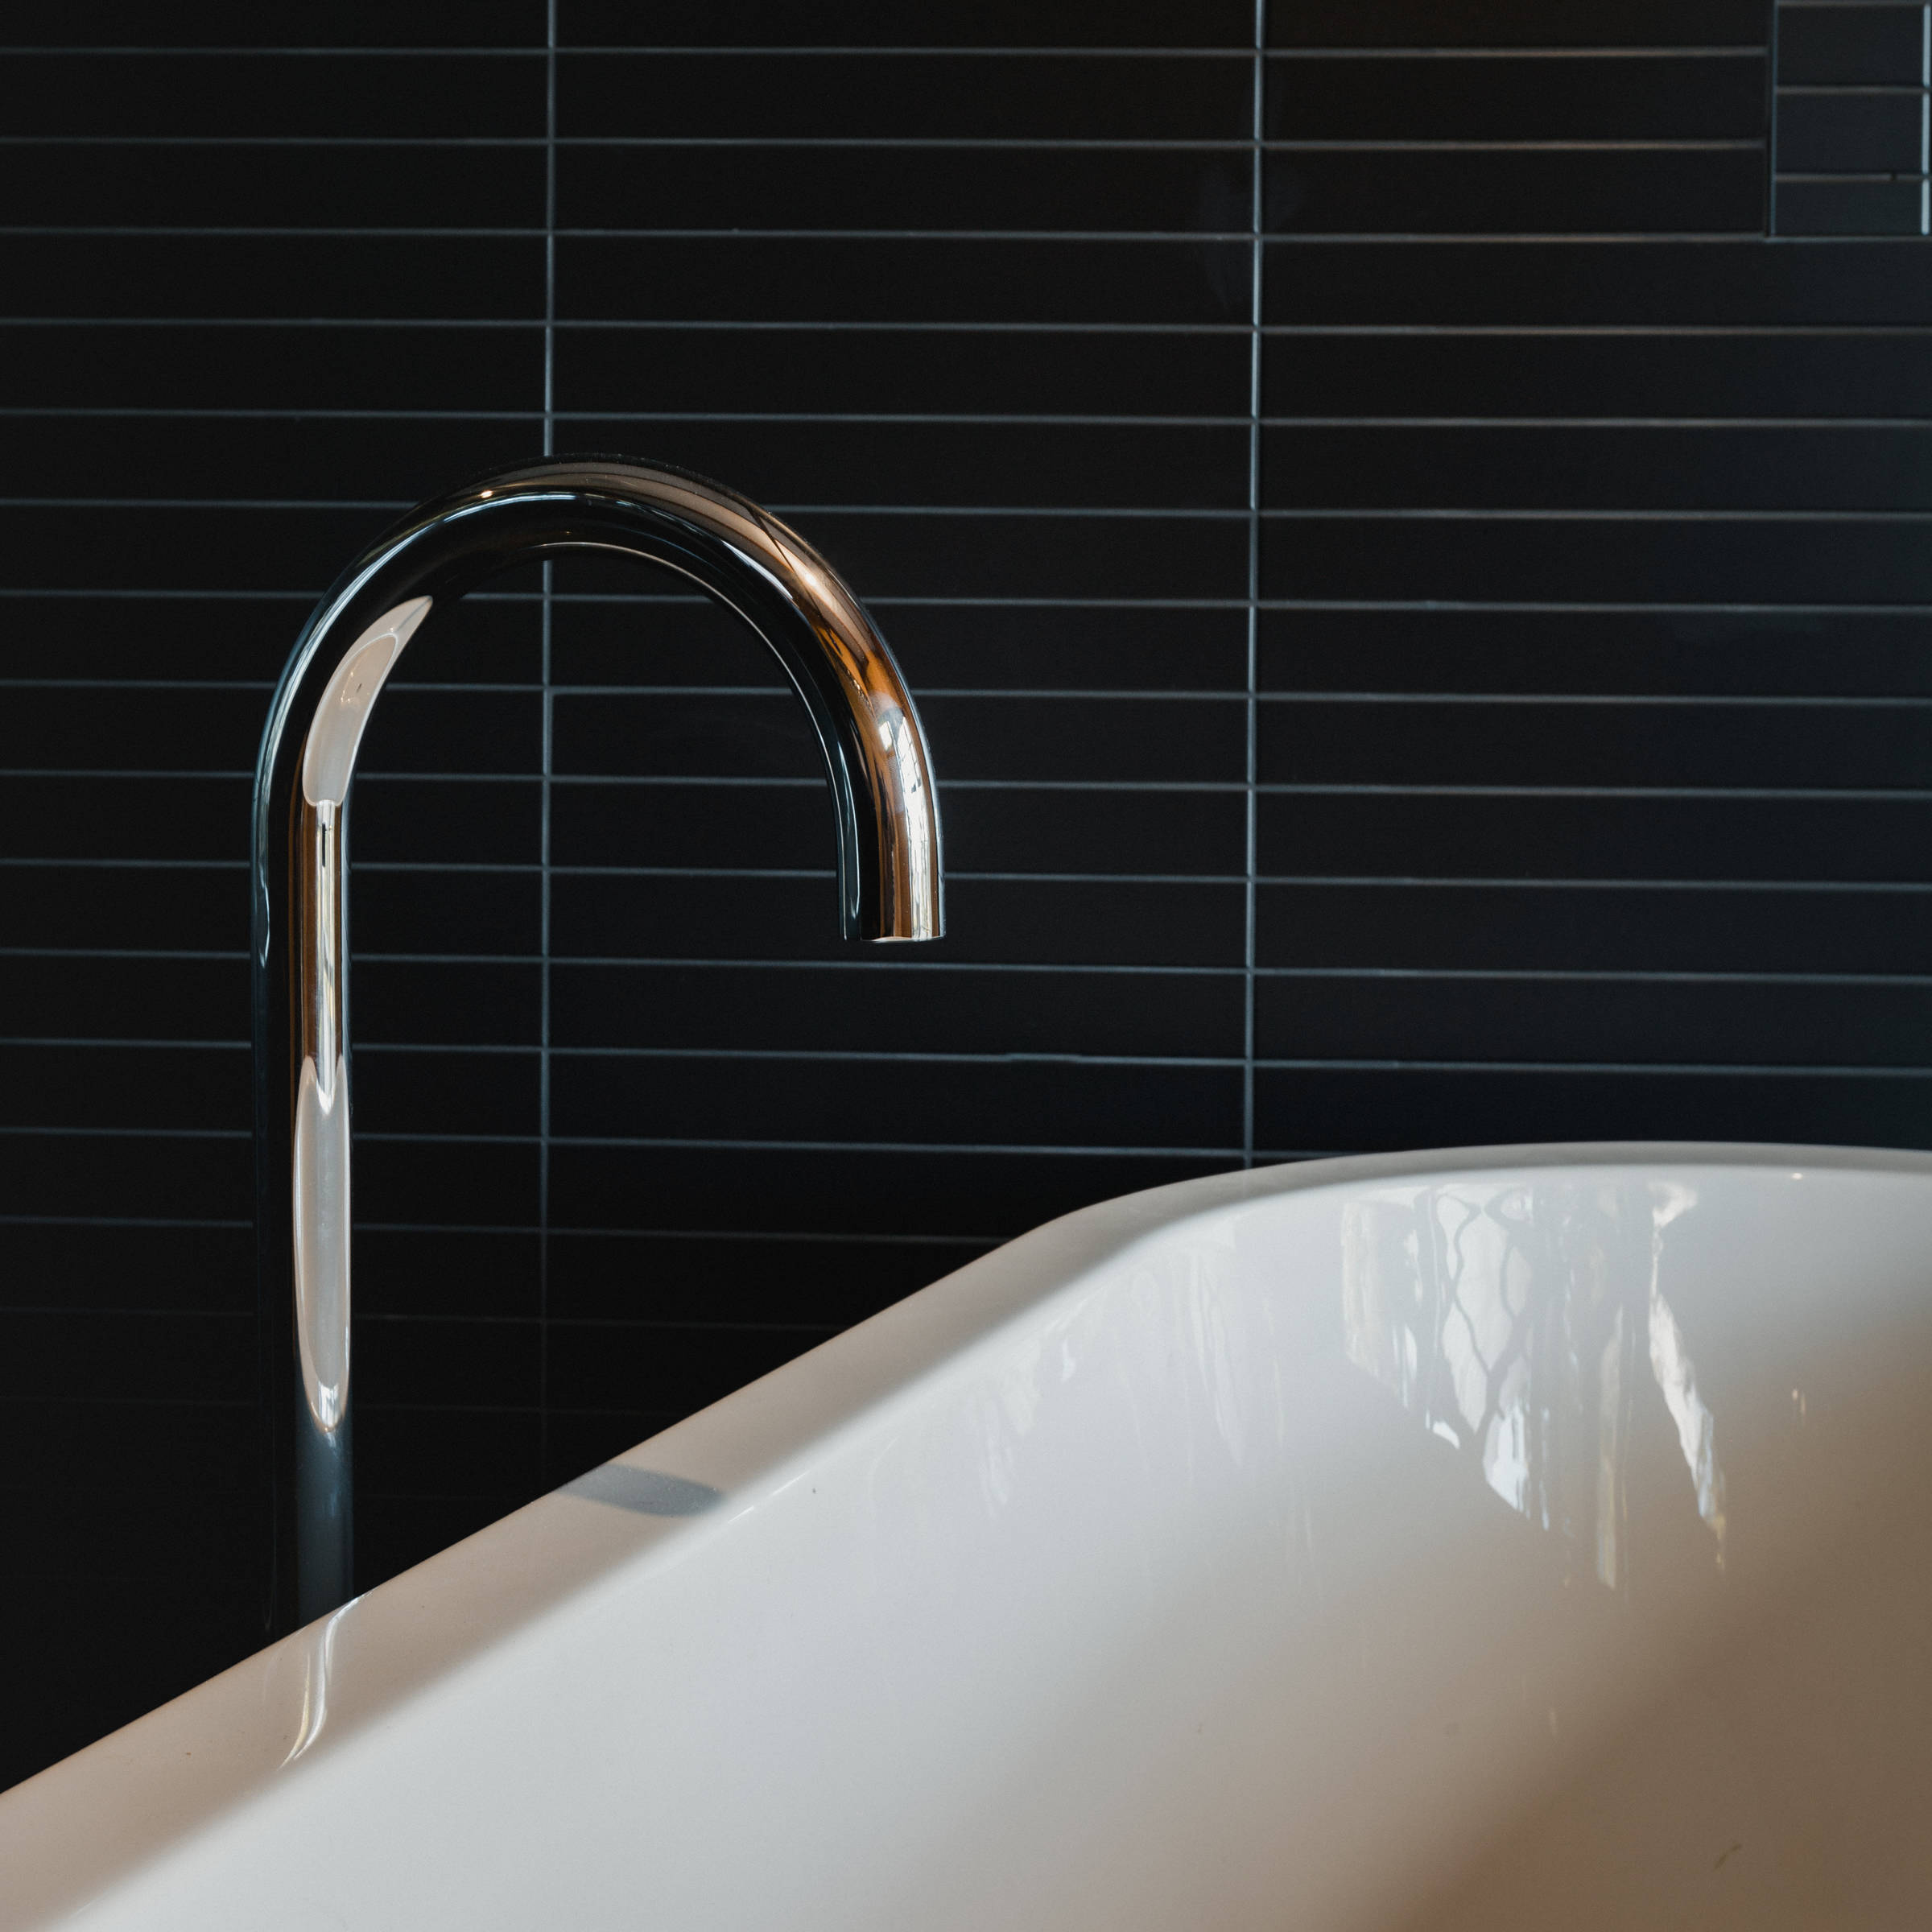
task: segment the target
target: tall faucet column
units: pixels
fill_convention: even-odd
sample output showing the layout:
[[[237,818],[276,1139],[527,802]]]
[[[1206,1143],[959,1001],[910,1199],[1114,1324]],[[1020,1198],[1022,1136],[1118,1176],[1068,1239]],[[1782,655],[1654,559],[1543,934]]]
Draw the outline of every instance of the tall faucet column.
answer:
[[[353,1589],[351,1420],[348,804],[357,753],[373,705],[407,642],[432,607],[506,568],[577,549],[626,557],[675,571],[734,610],[775,654],[813,720],[833,804],[840,924],[848,939],[927,939],[943,931],[939,822],[927,749],[911,697],[882,638],[836,573],[794,531],[734,492],[671,469],[599,456],[565,458],[496,473],[418,509],[349,566],[308,621],[271,703],[255,774],[252,947],[255,1036],[258,1257],[266,1397],[271,1422],[276,1555],[267,1598],[271,1631],[327,1613]]]

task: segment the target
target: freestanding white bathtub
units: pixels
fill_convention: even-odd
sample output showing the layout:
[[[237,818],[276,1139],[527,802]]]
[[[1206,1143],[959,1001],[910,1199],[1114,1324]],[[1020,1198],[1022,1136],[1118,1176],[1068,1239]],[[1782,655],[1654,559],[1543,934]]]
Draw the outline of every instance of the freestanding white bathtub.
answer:
[[[0,1926],[167,1929],[879,1928],[1886,1927],[1932,1924],[1932,1158],[1831,1150],[1688,1146],[1519,1149],[1326,1162],[1186,1184],[1102,1205],[1043,1227],[272,1648],[0,1798]]]

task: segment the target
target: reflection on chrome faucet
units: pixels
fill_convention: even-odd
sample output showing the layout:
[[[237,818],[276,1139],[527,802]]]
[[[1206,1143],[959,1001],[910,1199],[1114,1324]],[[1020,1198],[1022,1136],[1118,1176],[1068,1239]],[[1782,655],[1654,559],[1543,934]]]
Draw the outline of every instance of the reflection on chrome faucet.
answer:
[[[811,718],[825,762],[833,807],[840,927],[848,939],[931,940],[943,931],[940,827],[929,755],[912,699],[884,642],[851,592],[801,537],[743,497],[683,472],[601,456],[558,459],[494,474],[416,510],[348,568],[309,619],[275,695],[258,758],[254,800],[253,944],[259,1274],[270,1412],[276,1429],[276,1558],[268,1609],[271,1629],[310,1620],[340,1604],[352,1590],[349,1038],[347,1012],[349,805],[356,758],[372,708],[411,636],[436,607],[507,567],[575,551],[624,556],[679,572],[736,612],[777,655]]]
[[[1659,1284],[1666,1228],[1697,1204],[1694,1187],[1662,1181],[1593,1184],[1579,1180],[1554,1214],[1534,1212],[1529,1192],[1456,1182],[1351,1203],[1344,1220],[1344,1325],[1349,1358],[1393,1390],[1410,1413],[1470,1463],[1494,1493],[1532,1521],[1563,1537],[1606,1588],[1628,1588],[1628,1471],[1638,1382],[1646,1366],[1668,1412],[1719,1568],[1724,1558],[1724,1480],[1715,1449],[1716,1430],[1682,1329]]]
[[[338,1608],[318,1624],[290,1641],[298,1648],[303,1673],[301,1703],[291,1746],[281,1763],[283,1769],[306,1754],[320,1739],[328,1722],[328,1699],[338,1629],[353,1607],[353,1602]]]

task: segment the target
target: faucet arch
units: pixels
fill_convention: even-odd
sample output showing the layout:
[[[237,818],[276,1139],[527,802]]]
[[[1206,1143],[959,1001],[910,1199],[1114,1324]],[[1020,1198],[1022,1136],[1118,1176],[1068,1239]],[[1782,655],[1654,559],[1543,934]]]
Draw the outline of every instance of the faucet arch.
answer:
[[[804,539],[753,503],[720,485],[668,467],[597,456],[555,459],[488,475],[412,511],[345,570],[303,627],[271,702],[255,770],[251,886],[258,1282],[275,1518],[266,1620],[278,1631],[332,1610],[353,1588],[353,1525],[349,1390],[349,1151],[347,1002],[347,800],[364,725],[408,638],[441,603],[511,566],[576,551],[625,556],[678,572],[737,613],[776,655],[811,716],[826,766],[835,821],[840,926],[848,939],[927,939],[943,932],[940,831],[930,759],[914,703],[887,647],[852,593]]]

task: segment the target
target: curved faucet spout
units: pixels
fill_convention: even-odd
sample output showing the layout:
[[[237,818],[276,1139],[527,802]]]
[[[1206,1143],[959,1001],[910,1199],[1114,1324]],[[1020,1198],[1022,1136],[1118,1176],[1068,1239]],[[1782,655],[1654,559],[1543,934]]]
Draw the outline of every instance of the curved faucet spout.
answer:
[[[273,699],[256,768],[252,887],[258,1255],[266,1399],[276,1430],[275,1560],[267,1615],[272,1629],[324,1615],[350,1594],[353,1570],[349,1443],[349,1148],[347,991],[347,809],[357,750],[374,702],[411,636],[437,606],[511,565],[577,551],[624,556],[678,572],[738,613],[774,653],[808,710],[825,762],[835,821],[840,926],[846,937],[873,940],[933,939],[943,932],[940,828],[929,754],[912,699],[884,642],[854,597],[815,549],[778,519],[733,492],[681,471],[603,456],[551,460],[489,475],[413,511],[345,570],[304,626]],[[292,1368],[299,1397],[286,1400]]]

